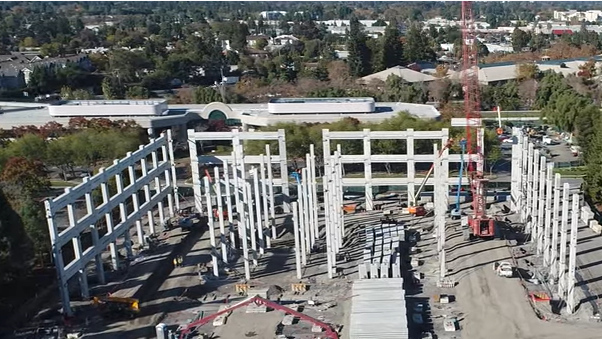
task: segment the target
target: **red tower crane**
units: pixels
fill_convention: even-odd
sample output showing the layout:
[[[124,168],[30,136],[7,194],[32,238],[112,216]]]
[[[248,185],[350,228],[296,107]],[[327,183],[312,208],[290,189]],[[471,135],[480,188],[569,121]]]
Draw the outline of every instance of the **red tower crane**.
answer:
[[[478,51],[476,30],[471,1],[462,1],[462,41],[463,52],[462,57],[463,61],[462,78],[464,97],[464,106],[466,121],[466,144],[468,167],[468,176],[471,188],[473,214],[468,216],[468,237],[491,238],[495,237],[495,224],[494,219],[486,215],[486,187],[487,181],[483,174],[484,159],[483,152],[484,139],[481,116],[479,82]]]

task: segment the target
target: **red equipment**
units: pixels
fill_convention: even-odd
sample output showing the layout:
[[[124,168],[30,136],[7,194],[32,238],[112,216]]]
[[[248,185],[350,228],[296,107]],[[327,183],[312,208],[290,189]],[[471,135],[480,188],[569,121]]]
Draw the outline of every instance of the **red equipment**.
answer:
[[[283,311],[294,316],[318,326],[324,330],[324,337],[332,339],[339,339],[338,333],[333,330],[331,326],[314,318],[308,316],[304,314],[258,296],[254,296],[227,309],[222,311],[200,319],[189,324],[183,329],[179,337],[179,339],[185,338],[186,334],[189,333],[197,327],[201,326],[209,322],[222,315],[252,303],[259,305],[264,305],[270,308]]]
[[[482,123],[480,112],[481,108],[479,99],[480,95],[478,75],[478,51],[476,29],[470,1],[462,1],[462,24],[463,46],[463,67],[462,80],[463,84],[466,121],[466,132],[468,163],[468,171],[472,195],[473,214],[468,217],[469,237],[492,238],[495,234],[495,224],[494,219],[486,215],[486,180],[483,175],[484,158],[483,153],[483,136],[481,131]]]

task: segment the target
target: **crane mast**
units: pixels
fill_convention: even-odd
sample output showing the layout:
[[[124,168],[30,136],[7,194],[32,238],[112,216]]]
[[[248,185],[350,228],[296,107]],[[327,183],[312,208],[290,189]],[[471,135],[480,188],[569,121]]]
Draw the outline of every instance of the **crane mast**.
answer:
[[[466,135],[467,171],[471,189],[473,214],[469,216],[469,226],[472,236],[481,237],[494,237],[494,230],[493,219],[486,217],[486,180],[483,175],[484,161],[484,139],[480,109],[480,98],[477,36],[471,1],[462,1],[462,44],[463,60],[462,81],[464,96],[464,109],[466,120]]]

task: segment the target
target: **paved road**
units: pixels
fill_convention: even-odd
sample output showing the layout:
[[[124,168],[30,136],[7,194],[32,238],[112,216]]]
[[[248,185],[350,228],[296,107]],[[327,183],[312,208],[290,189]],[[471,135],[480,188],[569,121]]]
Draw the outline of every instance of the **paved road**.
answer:
[[[448,245],[448,266],[454,274],[455,278],[459,283],[455,291],[459,305],[464,314],[464,318],[461,322],[463,329],[462,337],[466,339],[505,339],[510,338],[533,339],[563,339],[567,338],[592,339],[600,337],[599,328],[593,324],[564,324],[544,322],[538,319],[528,303],[523,289],[516,278],[507,279],[496,276],[492,268],[492,262],[509,259],[510,253],[505,241],[498,240],[490,241],[478,241],[468,244],[458,232],[450,232]]]

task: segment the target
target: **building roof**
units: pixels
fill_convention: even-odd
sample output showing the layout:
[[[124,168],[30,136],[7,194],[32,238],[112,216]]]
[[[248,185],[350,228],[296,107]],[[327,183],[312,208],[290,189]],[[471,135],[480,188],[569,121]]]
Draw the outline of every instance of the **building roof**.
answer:
[[[358,280],[354,281],[352,289],[352,301],[350,318],[349,339],[371,339],[375,338],[382,339],[407,339],[409,336],[406,305],[405,292],[402,287],[403,283],[403,278],[386,278],[382,279],[374,279]]]
[[[361,82],[368,83],[373,80],[377,80],[386,81],[390,75],[395,75],[401,77],[405,81],[409,83],[426,82],[433,81],[437,79],[430,75],[426,74],[416,71],[400,66],[395,66],[388,69],[366,76],[359,79]]]
[[[105,105],[107,111],[106,115],[97,114],[82,117],[87,118],[109,118],[115,120],[134,120],[143,128],[157,128],[184,124],[191,120],[202,118],[207,119],[210,113],[216,110],[220,110],[230,119],[238,119],[247,124],[257,126],[266,126],[282,122],[311,123],[325,123],[334,122],[346,117],[354,118],[364,122],[371,122],[376,123],[395,116],[398,112],[405,111],[412,115],[422,119],[436,119],[440,118],[440,113],[434,106],[430,105],[396,102],[377,102],[375,106],[374,112],[358,113],[350,113],[343,111],[326,114],[314,113],[288,114],[269,114],[268,103],[256,104],[233,104],[213,103],[205,105],[184,104],[174,105],[169,105],[169,112],[165,115],[111,116],[112,109],[110,105]],[[66,117],[54,117],[50,115],[48,104],[41,104],[10,102],[0,102],[0,129],[10,130],[14,127],[33,125],[40,126],[52,121],[67,125],[70,119]],[[103,109],[100,105],[96,109]]]

